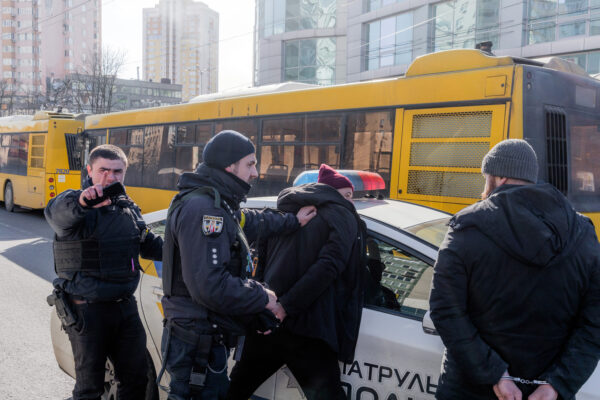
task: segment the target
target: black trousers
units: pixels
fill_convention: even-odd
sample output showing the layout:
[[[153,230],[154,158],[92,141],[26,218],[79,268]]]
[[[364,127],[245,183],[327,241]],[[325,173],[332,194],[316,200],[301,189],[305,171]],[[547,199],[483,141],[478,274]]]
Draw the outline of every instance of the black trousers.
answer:
[[[161,345],[162,349],[163,362],[170,377],[168,400],[212,400],[223,399],[227,391],[229,380],[227,376],[227,362],[229,355],[229,349],[222,344],[215,344],[211,346],[206,374],[206,380],[201,393],[192,394],[190,386],[190,377],[193,367],[200,363],[197,346],[197,342],[182,339],[165,327],[163,333]],[[179,321],[179,326],[197,333],[205,332],[207,322],[201,321]]]
[[[73,400],[88,399],[100,399],[104,391],[105,371],[106,361],[109,357],[114,366],[116,379],[118,383],[118,400],[144,400],[147,381],[146,335],[138,314],[136,300],[132,297],[119,302],[88,303],[74,305],[78,318],[78,323],[67,329],[74,356],[76,375],[76,381],[73,393]]]
[[[284,328],[280,328],[270,335],[255,335],[247,337],[245,343],[241,359],[234,367],[230,376],[230,385],[226,400],[247,400],[259,386],[282,366],[286,364],[300,385],[304,393],[309,400],[328,400],[347,399],[341,386],[339,365],[336,353],[332,351],[326,343],[321,340],[293,334]]]

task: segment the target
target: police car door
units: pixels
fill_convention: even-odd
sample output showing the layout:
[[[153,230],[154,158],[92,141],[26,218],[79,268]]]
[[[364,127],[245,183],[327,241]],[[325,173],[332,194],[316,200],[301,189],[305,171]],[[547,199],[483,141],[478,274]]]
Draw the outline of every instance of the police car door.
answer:
[[[162,263],[158,261],[153,261],[140,259],[140,264],[144,272],[141,276],[140,282],[136,295],[140,312],[140,316],[146,330],[147,338],[147,349],[152,358],[154,363],[155,371],[159,372],[161,365],[161,354],[160,350],[163,326],[162,321],[164,317],[161,302],[163,294],[162,287]],[[156,212],[145,214],[144,217],[148,227],[154,234],[164,238],[164,233],[166,214],[166,210],[161,210]],[[162,384],[165,384],[165,377],[164,375]]]
[[[354,361],[348,364],[340,363],[343,386],[350,400],[434,400],[444,346],[439,336],[435,335],[428,313],[429,308],[428,301],[436,250],[407,234],[373,220],[365,218],[369,232],[367,247],[369,272],[365,278],[366,294],[359,337]],[[274,385],[275,399],[288,400],[305,398],[291,372],[285,366],[277,374],[276,378],[270,382]],[[262,390],[265,396],[257,390],[254,399],[271,398],[263,384]]]

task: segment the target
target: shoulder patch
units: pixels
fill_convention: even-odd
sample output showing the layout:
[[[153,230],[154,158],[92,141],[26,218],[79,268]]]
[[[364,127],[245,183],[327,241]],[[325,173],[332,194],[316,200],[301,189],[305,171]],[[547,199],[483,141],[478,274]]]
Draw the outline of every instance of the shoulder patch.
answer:
[[[221,233],[223,228],[223,217],[216,216],[204,215],[203,217],[202,230],[204,234],[208,236]]]

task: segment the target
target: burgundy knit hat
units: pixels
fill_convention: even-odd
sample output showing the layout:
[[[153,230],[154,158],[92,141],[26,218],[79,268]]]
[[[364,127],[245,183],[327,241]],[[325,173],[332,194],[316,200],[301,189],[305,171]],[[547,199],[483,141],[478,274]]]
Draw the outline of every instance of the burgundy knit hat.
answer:
[[[319,171],[318,179],[318,183],[328,184],[329,185],[336,189],[351,188],[354,192],[354,187],[350,180],[346,177],[335,170],[329,166],[325,164],[321,164]]]

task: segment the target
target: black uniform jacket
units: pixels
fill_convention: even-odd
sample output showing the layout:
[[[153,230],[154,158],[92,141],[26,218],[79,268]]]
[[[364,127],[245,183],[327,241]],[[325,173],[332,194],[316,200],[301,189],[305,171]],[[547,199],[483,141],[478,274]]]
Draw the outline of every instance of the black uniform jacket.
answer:
[[[91,208],[83,207],[79,204],[80,190],[67,190],[50,200],[44,212],[46,219],[56,234],[56,240],[65,241],[73,241],[85,239],[110,240],[121,237],[128,238],[135,236],[141,237],[140,227],[136,224],[136,219],[141,219],[140,209],[129,199],[122,197],[116,202],[110,205],[99,208]],[[85,272],[75,272],[69,279],[57,278],[54,282],[54,286],[63,288],[67,293],[80,296],[91,301],[105,301],[114,300],[131,296],[136,289],[139,279],[139,268],[134,268],[127,262],[132,271],[127,277],[114,280],[95,277]],[[145,258],[155,260],[162,260],[162,239],[148,232],[144,241],[140,243],[140,255]],[[139,266],[136,258],[133,262]]]
[[[278,209],[292,213],[307,205],[316,205],[318,215],[301,229],[290,235],[273,237],[267,243],[264,277],[265,281],[276,293],[287,314],[284,324],[285,328],[297,334],[323,340],[337,353],[341,361],[352,362],[361,318],[363,299],[361,275],[364,264],[364,228],[352,203],[342,197],[335,189],[328,185],[316,183],[284,189],[278,197]]]
[[[571,399],[594,370],[600,355],[600,247],[590,220],[574,211],[564,196],[550,184],[531,185],[501,185],[488,198],[461,211],[450,222],[450,228],[441,246],[435,268],[430,302],[432,319],[447,349],[437,394],[460,387],[463,398],[489,398],[494,398],[492,387],[507,368],[510,375],[527,379],[548,380],[564,399]],[[521,386],[525,396],[535,389],[534,385]]]
[[[174,211],[168,223],[179,255],[174,262],[180,262],[184,284],[192,297],[177,296],[163,297],[162,303],[166,319],[207,319],[207,310],[224,315],[235,316],[255,314],[263,310],[269,300],[261,284],[253,280],[232,275],[227,268],[231,258],[231,246],[236,240],[236,223],[225,208],[215,208],[213,197],[207,194],[190,198]],[[216,189],[234,212],[240,217],[239,203],[244,200],[250,186],[230,173],[201,164],[195,173],[182,174],[178,184],[180,190],[190,189],[201,186],[209,186]],[[251,210],[243,210],[244,230],[250,242],[259,234],[267,236],[278,233],[294,231],[300,226],[295,215]],[[207,234],[203,232],[203,224],[210,220],[222,221],[222,227],[219,232]]]

